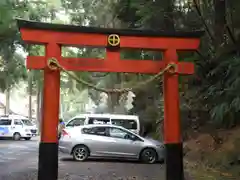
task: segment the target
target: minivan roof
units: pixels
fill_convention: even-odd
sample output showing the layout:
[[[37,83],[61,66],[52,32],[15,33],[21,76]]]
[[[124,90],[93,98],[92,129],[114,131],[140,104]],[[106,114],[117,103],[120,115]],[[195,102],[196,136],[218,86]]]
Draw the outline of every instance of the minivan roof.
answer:
[[[126,130],[130,132],[133,132],[121,126],[110,124],[85,124],[87,125],[77,126],[71,129],[81,129],[85,128],[100,127],[114,127]]]
[[[24,116],[18,115],[1,115],[0,118],[5,118],[18,119],[26,119],[27,121],[28,118]]]
[[[100,117],[104,118],[108,117],[112,119],[115,118],[117,118],[130,119],[128,118],[133,119],[138,119],[138,116],[134,115],[130,115],[116,114],[82,114],[78,115],[72,118],[72,119],[75,118],[90,117],[97,117],[102,118]]]

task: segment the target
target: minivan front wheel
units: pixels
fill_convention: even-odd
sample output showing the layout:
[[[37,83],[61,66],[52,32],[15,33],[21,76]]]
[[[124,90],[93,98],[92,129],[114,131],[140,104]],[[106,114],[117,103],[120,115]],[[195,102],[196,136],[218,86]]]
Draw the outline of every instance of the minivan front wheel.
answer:
[[[73,150],[73,153],[72,153],[74,160],[79,161],[84,161],[88,158],[89,154],[89,151],[87,147],[83,145],[78,145],[80,146],[76,146]]]
[[[20,133],[14,133],[13,137],[14,138],[12,139],[17,141],[21,139],[21,137]]]
[[[141,152],[140,159],[140,160],[144,162],[144,163],[153,164],[156,162],[158,157],[157,158],[157,154],[155,150],[151,148],[147,148],[145,149]]]

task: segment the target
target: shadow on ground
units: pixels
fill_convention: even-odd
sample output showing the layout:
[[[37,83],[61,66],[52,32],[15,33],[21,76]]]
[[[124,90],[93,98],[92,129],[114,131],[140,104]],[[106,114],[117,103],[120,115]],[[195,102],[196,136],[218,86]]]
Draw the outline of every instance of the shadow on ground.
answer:
[[[107,159],[94,158],[90,158],[84,162],[81,163],[89,162],[93,162],[106,163],[120,163],[127,164],[125,163],[132,164],[147,164],[137,160],[119,159],[115,159],[111,158]],[[80,163],[82,162],[75,161],[73,158],[69,157],[63,157],[65,158],[61,158],[60,161],[67,162],[71,162]],[[163,164],[165,163],[158,162],[156,163],[154,164]],[[150,163],[149,165],[151,165]]]

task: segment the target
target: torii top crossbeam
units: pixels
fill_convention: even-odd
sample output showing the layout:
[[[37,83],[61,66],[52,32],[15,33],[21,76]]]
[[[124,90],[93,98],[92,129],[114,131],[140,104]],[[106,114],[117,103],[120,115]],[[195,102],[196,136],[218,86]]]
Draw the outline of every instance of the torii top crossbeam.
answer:
[[[202,31],[192,32],[170,32],[147,30],[110,29],[104,28],[87,27],[79,26],[56,24],[34,22],[32,21],[18,20],[18,25],[21,31],[22,39],[26,42],[34,44],[42,44],[55,43],[59,45],[70,46],[79,46],[77,45],[100,47],[108,47],[108,36],[112,34],[120,36],[120,42],[118,50],[112,51],[107,49],[105,59],[89,58],[75,58],[59,57],[58,61],[66,70],[77,71],[114,72],[145,73],[158,73],[160,69],[166,65],[166,61],[155,61],[143,60],[139,61],[133,60],[128,60],[120,61],[120,48],[129,48],[157,50],[158,49],[164,51],[168,49],[181,50],[194,50],[198,48],[200,40],[199,39],[203,33]],[[27,63],[27,67],[30,69],[43,69],[46,65],[46,57],[36,57],[28,56]],[[185,62],[181,62],[178,67],[178,72],[181,74],[193,74],[193,67],[192,63]]]

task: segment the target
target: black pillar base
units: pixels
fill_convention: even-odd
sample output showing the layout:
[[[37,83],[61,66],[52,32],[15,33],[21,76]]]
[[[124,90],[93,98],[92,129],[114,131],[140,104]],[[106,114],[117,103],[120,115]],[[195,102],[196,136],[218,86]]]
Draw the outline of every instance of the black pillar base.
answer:
[[[48,143],[40,142],[39,149],[39,153],[38,172],[38,180],[57,180],[58,178],[58,143]]]
[[[166,150],[166,180],[184,180],[183,163],[183,148],[182,143],[177,143],[179,144],[165,144]]]

